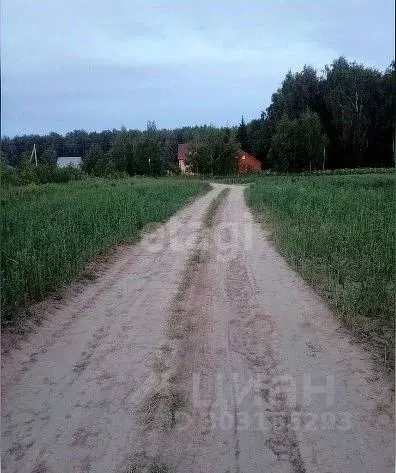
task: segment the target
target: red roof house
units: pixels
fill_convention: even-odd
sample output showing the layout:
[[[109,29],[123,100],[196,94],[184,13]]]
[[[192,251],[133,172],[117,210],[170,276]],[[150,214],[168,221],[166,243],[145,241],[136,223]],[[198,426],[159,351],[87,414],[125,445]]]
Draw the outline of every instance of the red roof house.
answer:
[[[188,160],[188,152],[189,152],[187,143],[183,143],[185,144],[178,144],[178,161],[179,167],[182,173],[183,173],[187,172]]]
[[[244,151],[240,150],[237,154],[238,159],[237,168],[237,172],[239,173],[260,172],[262,168],[262,162],[257,159],[248,153]]]
[[[237,152],[237,172],[239,173],[260,172],[262,167],[261,161],[260,161],[248,153],[241,150]],[[189,173],[188,159],[189,153],[188,143],[178,144],[178,163],[181,173]]]

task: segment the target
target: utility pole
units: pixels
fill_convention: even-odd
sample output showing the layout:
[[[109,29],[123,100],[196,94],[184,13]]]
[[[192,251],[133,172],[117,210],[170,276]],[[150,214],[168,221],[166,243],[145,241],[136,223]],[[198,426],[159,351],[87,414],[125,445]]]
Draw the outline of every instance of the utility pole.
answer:
[[[34,144],[32,152],[30,157],[30,161],[31,163],[34,156],[35,162],[35,166],[37,167],[38,165],[37,160],[37,156],[36,145]]]

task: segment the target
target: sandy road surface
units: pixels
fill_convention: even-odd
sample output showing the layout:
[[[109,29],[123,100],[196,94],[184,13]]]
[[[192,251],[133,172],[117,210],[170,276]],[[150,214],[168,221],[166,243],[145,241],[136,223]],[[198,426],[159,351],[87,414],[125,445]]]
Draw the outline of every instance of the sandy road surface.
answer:
[[[217,197],[217,208],[213,202],[225,186],[215,185],[213,190],[193,203],[135,246],[121,249],[111,267],[98,279],[56,305],[48,303],[46,318],[36,333],[3,356],[2,435],[2,465],[4,472],[211,472],[215,473],[288,472],[393,472],[394,443],[391,384],[373,364],[368,353],[343,330],[327,307],[286,264],[270,245],[245,206],[242,187],[231,186],[228,194]]]

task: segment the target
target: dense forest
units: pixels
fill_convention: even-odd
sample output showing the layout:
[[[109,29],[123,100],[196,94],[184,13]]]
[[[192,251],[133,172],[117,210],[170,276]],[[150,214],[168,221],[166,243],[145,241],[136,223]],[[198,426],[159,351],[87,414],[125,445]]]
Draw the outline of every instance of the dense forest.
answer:
[[[160,175],[166,172],[178,172],[176,156],[178,143],[190,143],[194,152],[191,158],[193,171],[205,174],[227,174],[235,171],[235,152],[239,148],[251,153],[262,161],[264,169],[291,172],[322,169],[365,167],[387,167],[393,165],[395,109],[395,62],[384,72],[351,62],[341,57],[319,73],[313,67],[305,66],[301,72],[287,74],[280,87],[272,96],[270,105],[258,118],[246,123],[243,118],[239,126],[230,128],[217,128],[213,126],[186,127],[172,130],[157,129],[155,122],[148,122],[146,131],[129,130],[125,128],[93,132],[77,130],[62,135],[53,132],[45,136],[31,135],[1,138],[2,157],[7,164],[20,169],[27,163],[34,144],[36,144],[39,164],[54,165],[58,156],[82,156],[85,172],[96,175],[106,175],[114,173],[133,175]]]

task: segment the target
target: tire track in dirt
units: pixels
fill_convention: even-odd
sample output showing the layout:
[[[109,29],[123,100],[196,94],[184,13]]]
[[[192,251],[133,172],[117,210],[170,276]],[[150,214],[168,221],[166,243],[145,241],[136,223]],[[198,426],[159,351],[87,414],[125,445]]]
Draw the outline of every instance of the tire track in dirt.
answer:
[[[249,273],[245,259],[242,254],[228,262],[225,275],[227,296],[238,317],[230,321],[232,335],[229,334],[229,350],[240,357],[255,377],[260,380],[268,380],[281,379],[282,374],[279,361],[273,348],[273,327],[269,315],[265,309],[259,305],[255,297],[257,287],[252,274]],[[291,414],[285,391],[280,388],[275,398],[270,401],[269,396],[269,389],[261,388],[256,386],[257,394],[263,397],[265,405],[265,415],[269,420],[268,436],[266,444],[276,456],[279,461],[290,464],[292,471],[296,473],[304,473],[305,471],[296,435],[291,422]]]
[[[152,365],[152,369],[157,378],[150,391],[138,406],[136,413],[143,430],[141,435],[151,438],[148,442],[150,449],[135,459],[131,456],[130,461],[133,471],[140,472],[151,471],[157,465],[163,465],[163,454],[166,438],[181,420],[180,415],[184,413],[189,394],[186,388],[190,383],[193,376],[193,369],[198,361],[192,354],[191,346],[199,336],[202,343],[205,338],[205,327],[201,320],[198,327],[196,319],[196,311],[189,305],[189,298],[200,297],[206,301],[205,288],[200,287],[206,271],[206,265],[209,255],[207,250],[212,238],[211,231],[230,189],[225,187],[211,202],[203,215],[201,228],[197,237],[195,246],[191,251],[182,274],[178,290],[170,305],[166,332],[167,340],[161,348],[161,357],[155,359]],[[192,357],[194,362],[188,362]],[[168,446],[168,456],[170,450]]]

